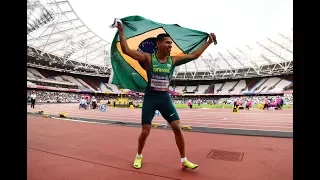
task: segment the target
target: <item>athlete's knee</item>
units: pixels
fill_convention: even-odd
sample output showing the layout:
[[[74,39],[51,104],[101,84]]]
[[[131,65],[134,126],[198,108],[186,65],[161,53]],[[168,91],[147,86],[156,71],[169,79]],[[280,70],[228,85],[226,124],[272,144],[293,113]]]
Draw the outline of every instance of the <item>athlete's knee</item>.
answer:
[[[145,137],[148,137],[150,133],[151,127],[151,125],[142,125],[142,128],[141,135]]]
[[[148,130],[144,130],[144,128],[141,132],[141,136],[146,137],[148,137],[150,133],[150,131]]]
[[[176,136],[182,135],[182,131],[180,127],[180,123],[179,120],[175,120],[175,121],[170,122],[170,125],[173,131]]]

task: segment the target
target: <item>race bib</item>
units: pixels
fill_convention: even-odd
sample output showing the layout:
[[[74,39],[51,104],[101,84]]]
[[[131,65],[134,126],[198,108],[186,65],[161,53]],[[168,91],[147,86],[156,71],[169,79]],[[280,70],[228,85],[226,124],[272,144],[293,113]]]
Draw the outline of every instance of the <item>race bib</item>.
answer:
[[[151,79],[150,85],[153,90],[158,91],[168,91],[169,84],[170,82],[168,77],[167,76],[163,76],[153,75]]]

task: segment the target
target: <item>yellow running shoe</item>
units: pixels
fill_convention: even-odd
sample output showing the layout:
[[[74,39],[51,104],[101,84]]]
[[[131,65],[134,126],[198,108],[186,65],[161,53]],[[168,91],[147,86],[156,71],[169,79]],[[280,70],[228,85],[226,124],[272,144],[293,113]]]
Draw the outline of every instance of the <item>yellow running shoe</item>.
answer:
[[[185,160],[183,164],[182,162],[182,168],[187,168],[192,170],[197,168],[199,166],[196,164],[194,164],[187,160],[186,161]]]
[[[140,157],[136,157],[133,165],[135,167],[133,168],[140,169],[142,164],[142,159],[144,158]]]

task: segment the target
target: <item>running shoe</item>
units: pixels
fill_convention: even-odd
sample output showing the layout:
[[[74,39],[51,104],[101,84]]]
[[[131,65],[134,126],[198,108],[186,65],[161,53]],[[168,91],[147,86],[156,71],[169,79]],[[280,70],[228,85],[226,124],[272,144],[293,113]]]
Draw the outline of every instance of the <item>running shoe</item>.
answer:
[[[197,167],[199,166],[196,164],[194,164],[187,160],[182,163],[182,168],[192,169],[191,170],[198,168]]]
[[[140,169],[142,164],[142,159],[144,158],[140,157],[136,157],[133,165],[135,167],[133,168]]]

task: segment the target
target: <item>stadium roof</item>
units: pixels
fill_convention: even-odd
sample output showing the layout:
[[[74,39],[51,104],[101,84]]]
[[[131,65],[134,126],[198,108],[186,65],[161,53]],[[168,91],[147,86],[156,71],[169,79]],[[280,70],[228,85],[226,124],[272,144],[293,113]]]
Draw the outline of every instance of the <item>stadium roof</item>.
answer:
[[[27,24],[28,29],[27,36],[27,45],[40,51],[41,55],[46,54],[53,61],[67,62],[80,67],[86,67],[91,65],[98,66],[106,70],[111,70],[110,58],[109,57],[110,43],[102,39],[88,28],[77,15],[68,1],[64,0],[27,0],[28,9],[27,14],[28,19]],[[286,32],[280,32],[261,41],[256,42],[238,47],[215,53],[206,53],[196,61],[190,62],[175,69],[174,78],[180,79],[211,78],[215,77],[226,78],[241,76],[251,76],[262,75],[262,73],[271,75],[277,72],[279,73],[292,72],[293,64],[292,65],[293,55],[293,33],[291,28]]]
[[[27,45],[49,55],[60,57],[59,61],[71,61],[80,62],[82,65],[89,64],[109,68],[111,68],[109,62],[108,52],[110,48],[109,43],[98,36],[87,27],[76,14],[73,10],[68,1],[62,0],[28,0],[27,23],[28,30],[27,37]]]
[[[200,75],[207,76],[224,76],[228,77],[245,76],[251,74],[254,76],[265,75],[270,75],[288,73],[293,71],[293,30],[291,29],[285,32],[280,32],[262,40],[241,46],[214,53],[204,53],[200,58],[195,61],[187,63],[183,66],[177,67],[174,76],[182,78],[182,80],[185,75],[192,78]]]

